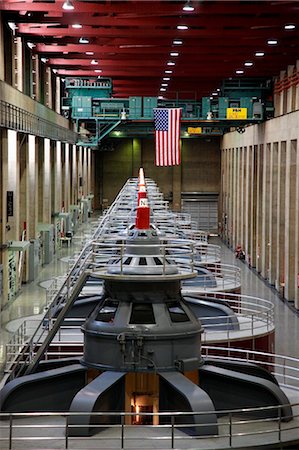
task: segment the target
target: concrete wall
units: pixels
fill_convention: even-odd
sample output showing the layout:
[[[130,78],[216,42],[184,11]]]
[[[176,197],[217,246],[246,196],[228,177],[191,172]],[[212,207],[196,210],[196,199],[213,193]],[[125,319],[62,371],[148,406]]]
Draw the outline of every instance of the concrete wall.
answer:
[[[295,302],[295,306],[299,309],[299,156],[298,148],[299,132],[299,111],[295,111],[268,121],[262,124],[246,128],[246,132],[242,134],[235,132],[226,134],[222,141],[222,203],[221,207],[222,229],[223,238],[231,246],[235,248],[239,243],[245,251],[247,260],[256,270],[288,300]]]
[[[210,138],[182,139],[182,164],[178,167],[156,167],[154,163],[155,151],[154,138],[134,139],[113,139],[114,150],[109,152],[102,152],[94,151],[95,169],[95,207],[100,207],[102,202],[110,205],[128,177],[137,177],[140,165],[144,168],[146,177],[152,178],[157,182],[160,189],[168,199],[171,194],[178,200],[182,191],[187,192],[193,191],[202,192],[220,192],[220,161],[219,138]],[[179,199],[175,209],[179,209]]]

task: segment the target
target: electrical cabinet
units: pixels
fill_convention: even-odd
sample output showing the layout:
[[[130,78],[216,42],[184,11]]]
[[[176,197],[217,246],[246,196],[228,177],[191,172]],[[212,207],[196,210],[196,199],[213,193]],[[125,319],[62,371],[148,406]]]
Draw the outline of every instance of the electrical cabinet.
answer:
[[[143,100],[143,117],[146,118],[153,118],[153,109],[156,108],[157,108],[157,97],[144,97]]]
[[[203,118],[207,118],[209,112],[210,113],[211,111],[211,105],[210,98],[208,97],[203,97],[202,100],[202,114]]]
[[[29,253],[29,260],[28,281],[30,282],[34,280],[35,280],[38,275],[38,272],[40,260],[40,244],[39,240],[35,239],[31,239],[33,240],[30,240]]]
[[[82,222],[87,222],[88,218],[89,204],[89,202],[87,198],[82,198],[80,202],[80,206],[82,219]]]
[[[60,235],[63,236],[63,235],[66,236],[72,234],[73,231],[72,226],[71,213],[67,212],[60,212],[58,215],[58,219],[60,222]]]
[[[79,206],[77,205],[70,205],[70,209],[71,219],[73,231],[75,233],[77,230],[79,223]]]
[[[142,97],[129,97],[129,118],[132,119],[140,118],[142,114]]]
[[[38,231],[40,232],[41,238],[41,256],[42,264],[48,264],[52,261],[54,254],[54,225],[50,224],[45,224],[41,223],[39,224],[38,225]]]

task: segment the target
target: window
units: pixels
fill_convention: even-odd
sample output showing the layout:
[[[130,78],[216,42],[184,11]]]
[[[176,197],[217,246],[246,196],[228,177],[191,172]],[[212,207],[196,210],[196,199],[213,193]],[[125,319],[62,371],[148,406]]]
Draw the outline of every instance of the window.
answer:
[[[148,304],[144,303],[140,304],[141,303],[133,303],[132,305],[132,309],[130,321],[129,323],[132,324],[155,324],[155,319],[153,311],[153,307],[152,304],[148,303]]]
[[[172,303],[168,303],[167,306],[169,312],[170,318],[173,323],[184,322],[190,321],[187,315],[183,309],[182,308],[179,302],[174,302]]]
[[[115,317],[116,312],[118,307],[118,302],[115,301],[109,298],[104,301],[104,302],[102,306],[98,312],[96,319],[96,321],[105,322],[113,322]]]

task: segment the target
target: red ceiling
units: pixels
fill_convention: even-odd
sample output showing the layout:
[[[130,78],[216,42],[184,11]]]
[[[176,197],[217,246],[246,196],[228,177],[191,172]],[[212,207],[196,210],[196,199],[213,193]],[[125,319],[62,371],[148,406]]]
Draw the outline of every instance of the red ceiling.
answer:
[[[190,1],[195,8],[193,12],[183,12],[184,1],[85,1],[73,0],[74,11],[62,10],[63,1],[0,0],[0,9],[4,11],[4,20],[16,22],[18,28],[16,33],[36,45],[33,51],[48,59],[47,63],[61,75],[99,75],[94,71],[102,69],[101,75],[113,78],[114,96],[123,97],[134,95],[159,96],[163,76],[170,77],[164,96],[171,97],[177,93],[181,96],[206,96],[219,87],[222,79],[236,76],[236,69],[244,69],[244,77],[259,76],[274,76],[299,59],[299,1]],[[273,46],[267,45],[267,39],[278,39],[278,44]],[[286,24],[296,24],[295,30],[284,30]],[[79,44],[80,37],[89,38],[89,44]],[[265,57],[255,57],[256,50],[265,52]],[[182,39],[183,45],[173,45],[173,39]],[[188,25],[188,30],[178,30],[176,25]],[[83,27],[77,30],[71,26],[79,22]],[[246,60],[254,63],[252,67],[244,67]],[[169,56],[172,51],[180,52],[178,57]],[[175,61],[175,66],[167,67],[167,61]],[[91,59],[97,59],[98,65],[91,65]],[[164,75],[167,69],[174,71],[171,75]],[[95,55],[86,55],[87,50]]]

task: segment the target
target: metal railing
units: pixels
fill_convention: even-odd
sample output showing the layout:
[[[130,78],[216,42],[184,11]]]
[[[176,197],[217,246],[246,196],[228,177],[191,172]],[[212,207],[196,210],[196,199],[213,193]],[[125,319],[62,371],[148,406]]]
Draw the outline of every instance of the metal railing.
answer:
[[[0,99],[0,127],[3,127],[15,130],[21,132],[31,134],[36,136],[48,138],[56,141],[69,142],[67,143],[75,144],[77,140],[77,133],[67,128],[61,126],[51,121],[31,113],[19,107]]]
[[[220,410],[216,411],[218,426],[218,434],[210,435],[202,435],[200,430],[216,423],[203,422],[201,418],[208,416],[206,412],[199,411],[187,412],[137,412],[51,413],[1,413],[0,426],[0,444],[1,450],[12,450],[23,445],[28,446],[28,442],[39,448],[56,449],[63,449],[114,448],[123,449],[138,446],[145,448],[153,448],[160,441],[160,448],[181,449],[179,448],[222,449],[268,445],[284,445],[291,442],[299,442],[299,359],[269,353],[221,347],[203,346],[202,349],[205,356],[212,354],[214,358],[228,359],[232,361],[241,361],[246,360],[262,366],[270,366],[274,375],[292,396],[291,404],[293,415],[292,420],[286,421],[282,412],[285,405],[272,405],[265,407]],[[84,419],[87,414],[90,418],[94,432],[92,436],[72,436],[79,429],[84,432],[89,426]],[[260,416],[263,412],[271,413],[271,419]],[[215,356],[215,350],[220,351],[220,355]],[[76,415],[76,425],[71,421]],[[149,424],[143,425],[144,417]]]

